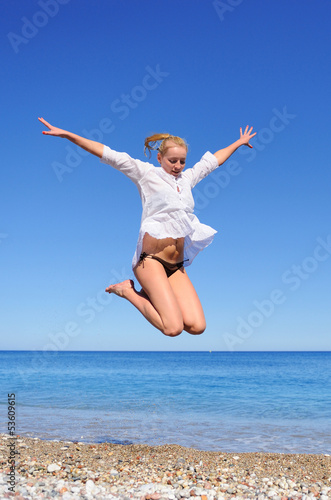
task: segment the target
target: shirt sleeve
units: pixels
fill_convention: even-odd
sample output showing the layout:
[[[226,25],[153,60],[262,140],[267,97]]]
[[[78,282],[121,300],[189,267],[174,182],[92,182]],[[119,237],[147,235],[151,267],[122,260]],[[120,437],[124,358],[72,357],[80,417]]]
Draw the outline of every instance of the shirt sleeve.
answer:
[[[113,150],[107,146],[104,146],[103,155],[100,159],[101,162],[109,165],[123,173],[128,177],[136,184],[140,183],[139,182],[149,169],[153,167],[151,164],[130,157],[127,153],[119,152]]]
[[[215,156],[211,153],[208,150],[202,157],[200,161],[195,164],[192,168],[187,169],[184,173],[189,180],[192,188],[213,171],[218,167],[218,162]]]

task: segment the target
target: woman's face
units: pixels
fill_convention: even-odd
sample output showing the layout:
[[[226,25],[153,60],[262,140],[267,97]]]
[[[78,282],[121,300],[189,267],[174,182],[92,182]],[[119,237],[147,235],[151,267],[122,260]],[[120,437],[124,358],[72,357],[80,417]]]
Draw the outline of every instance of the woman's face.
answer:
[[[164,154],[158,153],[157,158],[161,166],[167,173],[172,175],[176,177],[181,173],[185,166],[187,151],[185,147],[181,146],[175,145],[168,148]]]

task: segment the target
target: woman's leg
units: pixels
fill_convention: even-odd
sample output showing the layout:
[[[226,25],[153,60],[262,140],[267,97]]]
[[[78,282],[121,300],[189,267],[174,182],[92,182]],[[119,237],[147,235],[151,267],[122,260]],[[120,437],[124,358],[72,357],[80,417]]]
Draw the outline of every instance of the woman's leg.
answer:
[[[184,330],[191,334],[202,334],[206,327],[206,323],[203,309],[196,291],[191,282],[184,268],[181,268],[169,277],[169,282],[172,288],[178,304],[180,308],[184,324]]]
[[[184,325],[182,313],[175,294],[163,267],[161,263],[153,259],[145,259],[142,263],[137,266],[134,271],[137,279],[142,287],[142,291],[138,292],[134,289],[132,280],[127,280],[118,284],[109,286],[106,291],[110,293],[114,293],[129,300],[144,316],[151,324],[160,330],[166,335],[171,336],[177,336],[183,331]]]

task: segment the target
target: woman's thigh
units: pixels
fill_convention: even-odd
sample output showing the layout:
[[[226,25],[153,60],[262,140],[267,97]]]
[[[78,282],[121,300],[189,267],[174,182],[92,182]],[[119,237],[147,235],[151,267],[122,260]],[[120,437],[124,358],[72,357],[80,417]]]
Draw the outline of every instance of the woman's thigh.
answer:
[[[178,335],[184,328],[183,316],[177,298],[161,263],[153,259],[147,258],[141,263],[135,267],[134,272],[136,277],[150,301],[158,313],[164,326],[165,333],[169,335]]]
[[[203,333],[206,327],[206,322],[202,306],[199,297],[184,268],[181,268],[169,277],[169,283],[172,288],[178,304],[180,308],[184,324],[184,329],[190,333],[195,334]]]

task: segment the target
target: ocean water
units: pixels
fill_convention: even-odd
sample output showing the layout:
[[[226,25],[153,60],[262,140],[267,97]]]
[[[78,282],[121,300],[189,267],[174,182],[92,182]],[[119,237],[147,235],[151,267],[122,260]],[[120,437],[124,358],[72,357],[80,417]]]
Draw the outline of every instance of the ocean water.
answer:
[[[15,393],[16,407],[15,425],[17,434],[45,439],[122,443],[175,444],[205,450],[236,452],[265,451],[287,453],[331,453],[331,352],[83,352],[0,351],[0,433],[6,433],[8,422],[8,394]]]

